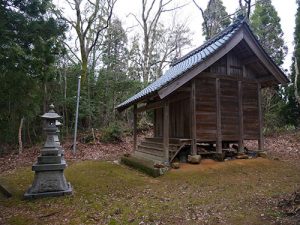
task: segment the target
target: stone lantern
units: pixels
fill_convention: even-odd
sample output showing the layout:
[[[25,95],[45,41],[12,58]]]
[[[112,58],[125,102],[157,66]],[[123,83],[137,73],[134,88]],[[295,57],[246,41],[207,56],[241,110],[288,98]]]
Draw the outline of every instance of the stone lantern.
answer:
[[[67,165],[64,159],[63,154],[63,149],[60,144],[58,136],[59,129],[57,127],[57,120],[61,118],[54,110],[54,105],[51,103],[49,112],[48,112],[41,116],[45,121],[45,126],[44,131],[46,132],[47,138],[46,142],[41,150],[41,154],[38,158],[37,162],[32,166],[32,170],[35,171],[35,175],[34,180],[32,185],[24,195],[25,198],[34,198],[52,196],[58,196],[70,194],[72,193],[72,188],[70,184],[66,180],[64,174],[64,170]]]

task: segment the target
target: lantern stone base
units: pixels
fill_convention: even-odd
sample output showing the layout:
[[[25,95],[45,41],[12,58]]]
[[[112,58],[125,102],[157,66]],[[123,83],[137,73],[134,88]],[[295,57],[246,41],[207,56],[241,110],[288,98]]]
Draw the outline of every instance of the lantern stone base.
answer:
[[[39,164],[37,163],[32,166],[32,170],[35,171],[35,175],[34,180],[32,185],[24,195],[24,198],[28,199],[31,198],[37,198],[44,197],[68,195],[72,194],[72,188],[70,184],[66,180],[64,175],[64,171],[66,164],[64,160],[61,164]]]

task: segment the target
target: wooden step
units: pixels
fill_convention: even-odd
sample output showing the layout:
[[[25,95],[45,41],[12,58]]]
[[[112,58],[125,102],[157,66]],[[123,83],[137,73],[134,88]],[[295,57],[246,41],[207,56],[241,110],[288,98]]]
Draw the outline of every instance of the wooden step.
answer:
[[[164,149],[160,147],[149,146],[141,144],[139,145],[138,146],[137,152],[138,151],[144,152],[146,153],[153,154],[155,155],[160,154],[164,155]],[[169,148],[169,154],[172,155],[176,152],[179,147],[174,146]]]
[[[169,138],[169,143],[171,144],[180,145],[182,141],[186,141],[191,139],[187,139],[173,138]],[[163,139],[159,137],[147,137],[146,136],[145,141],[149,142],[147,141],[159,143],[163,143]]]
[[[163,145],[164,144],[150,141],[143,141],[142,140],[141,145],[149,147],[159,148],[163,149]],[[176,151],[180,146],[176,144],[169,144],[169,151]]]
[[[163,139],[158,137],[147,137],[146,136],[145,141],[155,142],[159,143],[163,143]]]
[[[142,140],[141,145],[145,146],[150,147],[162,148],[163,150],[163,144],[161,143],[149,141],[143,141]]]
[[[152,147],[142,145],[138,145],[138,147],[137,151],[145,153],[152,155],[159,156],[161,157],[164,156],[164,152],[162,148]]]

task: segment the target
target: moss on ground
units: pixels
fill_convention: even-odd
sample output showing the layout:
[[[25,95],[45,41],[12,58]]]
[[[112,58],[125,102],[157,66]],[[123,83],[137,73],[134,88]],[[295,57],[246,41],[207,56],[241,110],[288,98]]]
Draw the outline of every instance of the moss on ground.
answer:
[[[293,166],[287,162],[266,160],[267,159],[257,159],[253,160],[238,160],[230,162],[218,163],[214,166],[204,169],[203,165],[194,165],[197,169],[187,170],[183,169],[172,171],[161,177],[154,179],[124,166],[102,161],[85,161],[72,164],[66,171],[67,180],[71,182],[74,189],[74,196],[38,199],[31,201],[22,201],[22,196],[32,182],[33,174],[28,167],[1,174],[1,179],[12,187],[13,197],[9,199],[0,196],[0,224],[113,224],[139,224],[143,221],[146,224],[196,224],[271,224],[285,216],[275,210],[276,199],[280,194],[293,192],[300,183],[300,168]]]

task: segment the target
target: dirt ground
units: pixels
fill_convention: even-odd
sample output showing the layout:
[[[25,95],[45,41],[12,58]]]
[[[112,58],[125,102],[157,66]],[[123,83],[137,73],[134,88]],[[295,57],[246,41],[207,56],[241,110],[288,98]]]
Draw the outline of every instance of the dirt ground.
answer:
[[[2,174],[1,180],[10,186],[13,194],[12,198],[6,199],[0,196],[0,224],[121,224],[173,224],[177,225],[204,224],[295,224],[299,224],[299,217],[293,217],[285,215],[278,207],[279,201],[284,198],[287,193],[291,193],[299,188],[300,178],[300,168],[283,161],[259,158],[244,160],[235,160],[224,162],[214,162],[210,160],[204,160],[203,164],[197,165],[181,164],[181,170],[172,170],[164,176],[157,178],[151,178],[127,167],[111,162],[91,160],[71,163],[66,172],[66,176],[74,188],[74,195],[56,198],[47,198],[30,201],[21,200],[24,192],[32,182],[33,175],[29,167],[22,167],[12,172],[8,171]]]
[[[180,165],[180,169],[172,170],[173,174],[174,173],[195,172],[211,170],[217,169],[220,170],[224,169],[229,164],[220,163],[214,160],[210,159],[203,159],[201,162],[201,164],[195,165],[187,163],[181,163]],[[239,165],[241,166],[249,164],[249,161],[247,160],[233,160],[229,163],[232,165]]]
[[[27,202],[22,199],[24,193],[32,182],[33,176],[31,166],[39,153],[39,147],[27,149],[20,155],[11,154],[0,158],[0,182],[6,184],[13,194],[12,198],[7,199],[0,195],[0,224],[123,224],[188,224],[239,224],[279,224],[296,225],[300,224],[300,214],[289,215],[279,207],[280,203],[300,188],[300,142],[300,133],[296,132],[266,138],[266,147],[270,159],[261,158],[242,160],[232,160],[224,162],[218,162],[208,159],[202,161],[200,165],[181,164],[179,170],[172,170],[162,177],[152,178],[113,161],[125,152],[130,154],[132,141],[129,137],[120,143],[110,144],[97,143],[93,144],[78,144],[78,153],[75,158],[70,152],[71,144],[65,143],[66,156],[69,166],[66,170],[66,176],[74,188],[74,195],[58,198],[45,198]],[[248,147],[257,143],[248,142]]]

